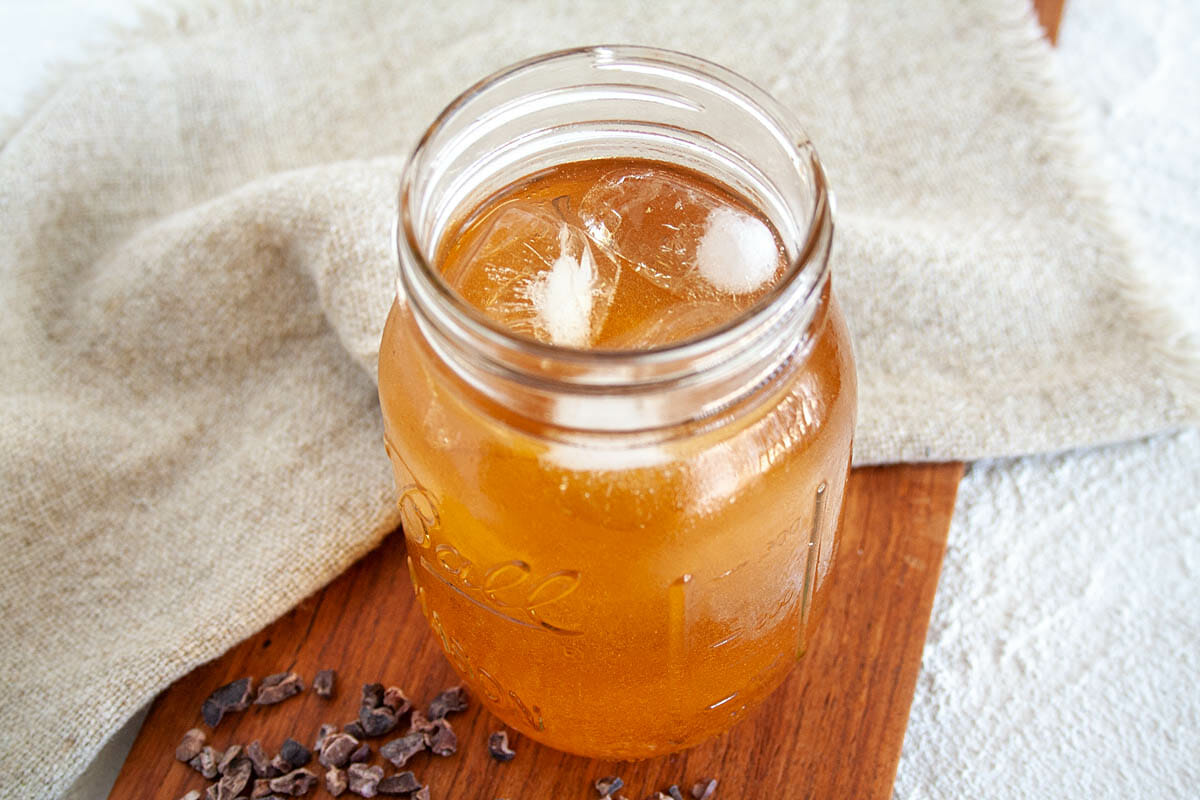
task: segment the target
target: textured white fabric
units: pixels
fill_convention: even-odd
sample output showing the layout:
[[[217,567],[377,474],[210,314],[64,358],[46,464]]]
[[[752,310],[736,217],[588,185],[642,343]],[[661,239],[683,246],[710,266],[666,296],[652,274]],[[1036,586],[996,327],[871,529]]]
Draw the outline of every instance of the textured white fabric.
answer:
[[[1119,446],[1055,456],[972,464],[962,484],[896,785],[895,799],[1054,797],[1154,799],[1196,797],[1200,786],[1200,433],[1194,430]],[[1187,0],[1072,0],[1061,31],[1058,56],[1066,79],[1083,100],[1089,121],[1101,136],[1099,153],[1129,211],[1147,273],[1170,291],[1170,301],[1189,322],[1191,336],[1200,334],[1200,106],[1200,10]]]
[[[46,773],[31,754],[84,762],[121,720],[174,676],[221,651],[333,576],[393,523],[369,374],[390,284],[387,240],[398,155],[452,93],[492,68],[534,51],[598,40],[650,43],[698,52],[750,75],[804,117],[837,186],[841,212],[835,268],[859,349],[863,395],[858,455],[865,460],[976,456],[1111,441],[1194,419],[1187,351],[1163,339],[1169,328],[1146,303],[1046,75],[1047,51],[1016,6],[929,4],[898,15],[883,5],[816,2],[805,8],[641,5],[550,12],[530,4],[477,4],[457,15],[423,7],[356,4],[304,14],[248,12],[150,29],[152,36],[70,76],[13,131],[0,155],[1,335],[15,349],[4,370],[2,570],[24,577],[0,594],[3,692],[14,721],[0,737],[0,766],[15,797],[53,796],[73,775]],[[68,729],[45,722],[61,706],[84,710]],[[259,558],[230,564],[221,555],[247,548]],[[95,689],[69,689],[83,674],[100,677]]]

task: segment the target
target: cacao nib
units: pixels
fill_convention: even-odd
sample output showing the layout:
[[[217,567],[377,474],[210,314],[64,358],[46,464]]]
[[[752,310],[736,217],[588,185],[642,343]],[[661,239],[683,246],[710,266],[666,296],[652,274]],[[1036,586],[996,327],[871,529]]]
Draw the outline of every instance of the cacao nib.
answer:
[[[419,790],[422,786],[412,771],[404,771],[388,777],[380,781],[377,788],[380,794],[392,796],[399,795],[409,795]]]
[[[325,775],[325,787],[327,792],[336,798],[348,790],[348,779],[345,771],[336,767],[330,767]]]
[[[377,708],[382,705],[383,698],[385,690],[382,684],[376,683],[371,684],[364,684],[362,688],[361,707],[366,708]]]
[[[433,723],[434,729],[429,735],[429,748],[436,756],[448,756],[454,754],[457,748],[457,738],[448,721],[441,717]]]
[[[510,761],[516,756],[515,752],[509,747],[507,731],[500,730],[491,734],[489,738],[489,752],[493,759],[503,763]]]
[[[249,782],[252,774],[252,765],[248,758],[242,757],[235,760],[226,770],[218,783],[218,797],[222,800],[235,800],[245,788]]]
[[[206,780],[212,780],[216,778],[218,774],[217,765],[219,758],[218,753],[210,746],[205,746],[198,755],[188,762],[190,766],[201,774]]]
[[[287,738],[281,747],[280,756],[290,764],[292,768],[298,768],[307,765],[312,759],[312,753],[297,741],[291,738]]]
[[[430,704],[428,715],[430,720],[444,719],[448,714],[463,711],[468,707],[468,694],[462,686],[456,686],[447,689],[437,695]]]
[[[409,730],[411,732],[432,733],[434,729],[433,723],[419,710],[414,709],[410,717]]]
[[[380,748],[380,754],[398,768],[403,768],[412,756],[426,749],[427,745],[424,732],[414,731],[387,743]]]
[[[304,685],[300,676],[293,672],[275,674],[263,679],[254,703],[258,705],[272,705],[283,701],[303,691]]]
[[[317,776],[308,769],[302,768],[269,780],[271,791],[291,796],[300,796],[308,793],[318,782]]]
[[[227,713],[245,710],[249,705],[254,680],[248,676],[225,685],[214,691],[202,704],[201,714],[203,719],[211,728],[215,728]]]
[[[367,737],[377,737],[385,735],[393,730],[398,723],[397,716],[389,707],[383,706],[368,709],[365,705],[360,709],[358,721]]]
[[[594,786],[601,798],[609,798],[612,794],[624,787],[624,781],[619,776],[607,776],[596,780]]]
[[[327,723],[320,726],[318,730],[313,750],[318,753],[320,752],[324,741],[328,736],[337,731],[336,726]]]
[[[412,703],[402,690],[397,687],[388,687],[384,693],[382,700],[382,705],[388,708],[397,716],[401,715],[408,711],[412,708]]]
[[[262,747],[260,740],[255,740],[245,747],[245,755],[250,760],[255,775],[260,778],[275,777],[270,774],[270,761]]]
[[[242,746],[234,744],[225,750],[217,765],[218,774],[224,775],[237,758],[238,759],[242,754]]]
[[[376,797],[378,786],[384,775],[382,767],[376,766],[369,766],[362,764],[352,764],[347,768],[348,787],[351,792],[365,798]]]
[[[328,698],[333,697],[336,679],[336,672],[332,669],[325,669],[317,672],[313,680],[312,686],[314,693],[323,698]]]
[[[187,731],[175,751],[175,758],[182,762],[187,762],[199,755],[206,742],[206,736],[199,728],[194,728]]]
[[[349,761],[350,757],[359,746],[360,742],[351,735],[344,733],[334,733],[327,737],[324,742],[318,757],[319,762],[325,767],[344,767]]]

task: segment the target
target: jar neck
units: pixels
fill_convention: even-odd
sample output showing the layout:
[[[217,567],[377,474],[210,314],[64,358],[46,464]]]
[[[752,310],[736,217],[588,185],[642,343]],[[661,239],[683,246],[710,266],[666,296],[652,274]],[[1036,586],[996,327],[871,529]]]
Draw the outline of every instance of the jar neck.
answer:
[[[468,386],[494,403],[538,424],[584,432],[617,433],[645,432],[696,422],[753,399],[806,357],[827,303],[829,276],[828,260],[833,226],[828,207],[821,210],[809,245],[770,294],[743,316],[694,340],[649,350],[635,351],[583,350],[552,346],[514,336],[502,336],[465,313],[441,285],[422,278],[411,269],[401,268],[400,295],[406,301],[418,331],[434,355]]]
[[[832,224],[831,202],[822,168],[810,143],[768,95],[727,70],[688,56],[645,48],[599,47],[544,56],[499,74],[466,91],[431,125],[405,169],[396,237],[400,263],[398,294],[435,357],[475,392],[515,414],[541,425],[581,432],[610,434],[660,431],[713,416],[763,391],[807,353],[827,295]],[[459,219],[495,189],[546,166],[572,159],[649,156],[701,171],[742,194],[772,222],[781,235],[789,265],[782,277],[756,304],[731,321],[686,342],[637,351],[584,350],[545,344],[510,332],[466,303],[441,277],[434,256]]]

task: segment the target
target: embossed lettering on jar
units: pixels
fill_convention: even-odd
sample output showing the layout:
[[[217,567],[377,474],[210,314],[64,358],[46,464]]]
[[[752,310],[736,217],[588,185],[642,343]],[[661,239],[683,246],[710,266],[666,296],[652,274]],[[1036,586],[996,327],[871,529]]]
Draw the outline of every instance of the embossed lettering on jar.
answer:
[[[855,409],[854,364],[827,263],[832,230],[829,196],[815,151],[780,107],[754,86],[720,67],[683,55],[642,48],[597,47],[534,58],[472,88],[438,117],[409,162],[401,193],[399,290],[381,341],[379,381],[387,450],[395,469],[411,580],[419,604],[454,668],[494,712],[515,728],[558,749],[607,758],[641,758],[686,747],[725,729],[765,697],[804,653],[825,596],[850,458]]]

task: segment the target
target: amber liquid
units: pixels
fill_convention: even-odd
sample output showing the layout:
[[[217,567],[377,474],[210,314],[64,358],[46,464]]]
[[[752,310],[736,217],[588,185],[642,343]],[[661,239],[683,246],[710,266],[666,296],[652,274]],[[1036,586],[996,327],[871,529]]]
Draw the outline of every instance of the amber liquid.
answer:
[[[598,349],[644,349],[693,338],[739,315],[766,294],[785,267],[782,244],[770,223],[743,199],[698,173],[658,162],[607,159],[566,164],[525,178],[482,203],[449,239],[438,260],[443,277],[477,310],[514,331],[550,343]],[[608,311],[586,342],[560,342],[523,312],[535,302],[527,298],[538,275],[544,276],[560,251],[558,237],[564,228],[573,232],[569,256],[578,263],[584,244],[600,281],[615,286]],[[725,244],[737,247],[736,233],[766,238],[768,263],[760,270],[761,284],[747,291],[727,291],[710,284],[696,264],[715,259],[700,247],[713,208],[731,213],[736,230]],[[557,304],[568,298],[547,299]]]
[[[409,554],[409,573],[420,606],[456,670],[491,710],[515,728],[558,749],[607,758],[641,758],[690,746],[727,727],[770,693],[804,652],[822,601],[849,462],[855,400],[854,375],[845,326],[827,285],[806,353],[747,406],[672,431],[646,456],[619,450],[601,456],[557,442],[550,427],[483,401],[426,344],[404,304],[393,306],[381,345],[379,381],[388,451],[395,468]],[[749,203],[694,173],[660,164],[604,160],[567,165],[522,180],[466,214],[440,254],[439,267],[466,300],[495,322],[513,318],[507,300],[531,291],[530,272],[546,271],[548,259],[513,255],[511,272],[493,274],[507,289],[471,270],[505,203],[537,204],[546,211],[536,219],[578,223],[585,196],[605,176],[621,170],[661,169],[767,224]],[[643,347],[691,337],[737,316],[769,291],[771,280],[748,292],[715,291],[663,281],[669,263],[650,281],[625,262],[601,328],[587,334],[586,348]],[[640,223],[661,239],[661,223],[685,227],[665,209],[647,208]],[[521,310],[513,330],[543,340],[552,334]],[[508,251],[506,233],[486,248],[493,262]],[[625,228],[620,241],[637,253],[636,228]],[[602,259],[620,260],[594,247],[598,275]]]

